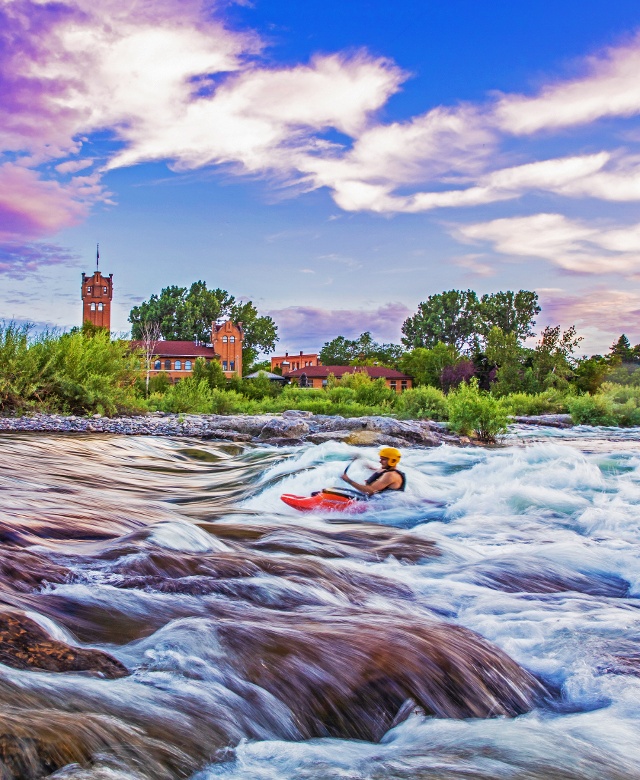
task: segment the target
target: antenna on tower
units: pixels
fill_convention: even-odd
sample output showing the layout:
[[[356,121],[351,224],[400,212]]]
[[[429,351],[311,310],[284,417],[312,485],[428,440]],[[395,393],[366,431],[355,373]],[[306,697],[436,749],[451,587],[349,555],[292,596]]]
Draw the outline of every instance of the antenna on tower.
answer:
[[[100,270],[99,269],[99,257],[100,259],[99,250],[99,243],[97,244],[96,259],[96,271]]]

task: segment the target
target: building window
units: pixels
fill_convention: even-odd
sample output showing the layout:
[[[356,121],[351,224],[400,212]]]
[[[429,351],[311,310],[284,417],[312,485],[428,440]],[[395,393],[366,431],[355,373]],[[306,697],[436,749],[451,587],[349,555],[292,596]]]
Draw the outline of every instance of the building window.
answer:
[[[310,378],[308,378],[307,381],[307,387],[309,388],[313,388],[314,386],[314,380]]]
[[[161,362],[160,360],[156,360],[154,363],[154,370],[161,370]]]
[[[228,342],[228,340],[227,336],[223,336],[222,340],[224,344]]]
[[[164,362],[164,368],[166,371],[170,371],[171,369],[171,361],[168,359],[167,358]]]
[[[323,379],[322,382],[322,387],[326,387],[328,383],[328,381],[327,379]]]
[[[98,311],[103,311],[103,303],[99,303],[98,306]]]
[[[402,380],[401,383],[401,391],[403,391],[407,390],[408,386],[408,384],[407,380]]]
[[[233,371],[235,370],[235,361],[230,361],[230,365],[229,363],[230,369],[228,370]]]
[[[90,309],[91,311],[95,311],[96,309],[96,305],[95,303],[91,303],[90,305]]]
[[[227,371],[227,361],[222,361],[222,365],[223,371]]]
[[[182,370],[182,364],[180,360],[176,360],[175,362],[174,369],[177,370]]]
[[[235,336],[230,336],[229,338],[229,342],[231,343],[235,343]]]
[[[390,389],[394,391],[395,393],[397,390],[397,384],[396,380],[390,380]]]
[[[103,288],[103,291],[106,295],[107,291],[107,287],[105,285]]]
[[[90,294],[92,290],[92,286],[87,286],[87,294]]]
[[[185,370],[187,371],[191,371],[192,369],[192,361],[188,360],[186,360],[185,363]]]

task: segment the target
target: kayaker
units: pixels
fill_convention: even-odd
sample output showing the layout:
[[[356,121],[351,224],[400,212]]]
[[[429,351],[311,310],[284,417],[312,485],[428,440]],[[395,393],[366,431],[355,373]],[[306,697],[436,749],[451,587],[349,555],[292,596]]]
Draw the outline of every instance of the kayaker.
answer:
[[[401,452],[396,447],[383,447],[379,453],[381,470],[377,471],[363,483],[358,483],[349,477],[346,470],[340,478],[357,490],[367,495],[377,494],[387,490],[404,491],[406,483],[406,475],[396,468],[401,458]]]

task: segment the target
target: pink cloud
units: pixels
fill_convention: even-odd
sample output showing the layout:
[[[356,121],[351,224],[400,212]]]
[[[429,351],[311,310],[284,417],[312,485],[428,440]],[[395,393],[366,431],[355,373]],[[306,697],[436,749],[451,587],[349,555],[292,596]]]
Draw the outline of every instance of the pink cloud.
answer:
[[[0,167],[0,239],[5,241],[20,238],[35,238],[56,232],[61,229],[75,224],[85,217],[87,212],[87,205],[75,198],[75,187],[64,186],[55,181],[46,181],[41,179],[37,172],[12,163],[6,163]]]
[[[281,349],[293,351],[301,349],[316,351],[322,348],[324,343],[340,336],[353,339],[368,330],[376,340],[386,342],[399,342],[401,334],[401,326],[404,320],[414,312],[401,303],[390,303],[371,310],[353,309],[331,310],[313,307],[295,306],[267,312],[275,321],[279,329]]]

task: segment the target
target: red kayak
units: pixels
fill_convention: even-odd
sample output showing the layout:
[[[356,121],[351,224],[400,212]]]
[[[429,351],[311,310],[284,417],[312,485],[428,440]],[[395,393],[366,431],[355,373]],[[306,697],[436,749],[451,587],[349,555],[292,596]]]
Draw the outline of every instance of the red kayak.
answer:
[[[307,497],[291,494],[281,494],[281,500],[289,506],[303,512],[320,511],[358,513],[366,511],[368,503],[362,494],[358,494],[354,491],[338,488],[326,488]]]

